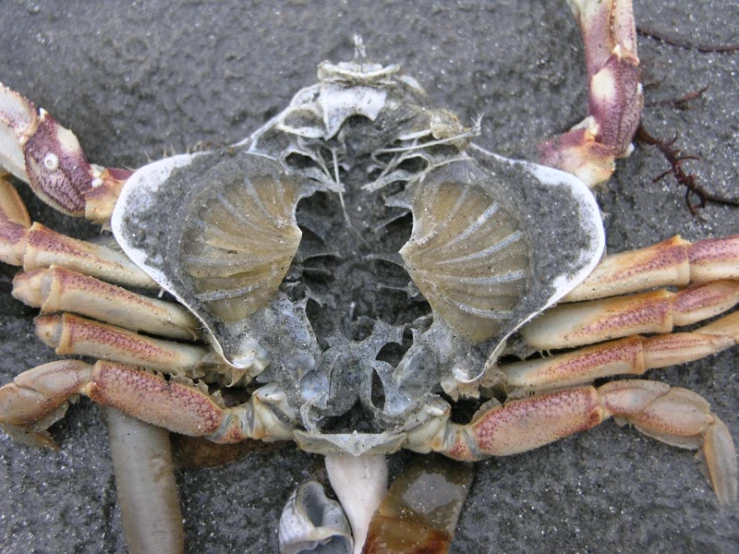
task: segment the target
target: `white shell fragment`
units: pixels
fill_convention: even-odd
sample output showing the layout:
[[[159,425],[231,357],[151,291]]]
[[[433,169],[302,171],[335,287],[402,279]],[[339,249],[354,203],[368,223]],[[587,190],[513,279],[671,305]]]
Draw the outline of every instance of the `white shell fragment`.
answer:
[[[331,485],[340,501],[350,522],[354,537],[354,554],[361,554],[370,523],[373,516],[386,494],[388,477],[388,468],[385,456],[373,455],[354,456],[338,454],[326,455],[325,463]]]
[[[157,264],[159,260],[156,254],[147,252],[142,243],[138,245],[128,239],[127,230],[131,215],[150,208],[155,201],[155,195],[162,184],[169,178],[173,171],[190,165],[199,154],[181,154],[151,163],[137,170],[127,181],[120,194],[111,218],[111,228],[118,243],[129,258],[142,268],[160,285],[177,296],[173,289],[173,284],[165,269]]]
[[[300,554],[308,552],[319,554],[351,554],[353,545],[350,527],[339,503],[327,497],[321,485],[315,481],[309,481],[300,485],[290,497],[281,515],[279,529],[280,554]]]

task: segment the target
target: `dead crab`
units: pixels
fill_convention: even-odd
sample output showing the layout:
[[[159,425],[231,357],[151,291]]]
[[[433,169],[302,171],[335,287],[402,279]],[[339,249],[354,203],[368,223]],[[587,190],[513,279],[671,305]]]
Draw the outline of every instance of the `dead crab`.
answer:
[[[433,164],[432,163],[432,165],[433,165]]]

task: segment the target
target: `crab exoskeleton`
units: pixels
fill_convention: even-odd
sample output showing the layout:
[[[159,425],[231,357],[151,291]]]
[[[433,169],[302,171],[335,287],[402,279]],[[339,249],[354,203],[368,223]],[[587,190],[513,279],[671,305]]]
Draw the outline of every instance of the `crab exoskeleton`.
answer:
[[[434,106],[416,81],[396,67],[366,62],[359,41],[354,62],[319,65],[318,84],[299,91],[287,108],[242,142],[216,151],[175,156],[130,172],[89,166],[72,134],[16,93],[3,88],[0,99],[2,165],[31,184],[41,197],[68,213],[110,224],[121,251],[70,240],[30,221],[12,188],[3,181],[0,254],[27,272],[16,277],[14,295],[50,314],[37,318],[38,334],[59,353],[100,358],[94,366],[80,361],[60,361],[28,371],[0,391],[0,418],[8,431],[24,441],[49,442],[45,429],[62,415],[71,396],[83,394],[157,426],[223,443],[247,439],[294,440],[302,450],[326,455],[331,480],[350,517],[353,539],[334,504],[311,483],[297,490],[284,516],[283,549],[290,553],[334,537],[337,549],[361,549],[370,518],[384,493],[382,478],[369,499],[358,501],[345,491],[358,483],[351,471],[385,474],[383,455],[404,448],[468,461],[526,451],[615,417],[666,443],[703,451],[715,491],[724,504],[736,500],[736,456],[729,432],[698,394],[659,383],[624,379],[593,388],[594,378],[636,373],[700,357],[736,344],[737,312],[691,333],[670,334],[673,325],[686,325],[728,311],[738,299],[739,238],[733,237],[690,244],[676,237],[654,247],[601,260],[604,242],[599,210],[588,188],[576,177],[554,169],[500,158],[471,143],[478,126],[464,127],[452,113]],[[642,102],[632,27],[615,25],[617,46],[590,50],[591,114],[579,127],[542,147],[543,158],[593,182],[608,178],[614,159],[627,154]],[[504,357],[593,344],[597,346],[529,361],[502,363]],[[165,290],[178,302],[162,302],[104,283]],[[246,386],[249,401],[227,408],[217,389]],[[477,412],[470,418],[451,413],[458,398],[475,398]],[[587,4],[575,9],[591,28],[602,13]],[[326,525],[306,529],[306,511],[322,510]],[[695,284],[677,294],[663,290],[622,297],[639,289]],[[381,523],[373,523],[372,544],[382,543]],[[456,503],[444,525],[453,529],[460,502]],[[663,333],[647,340],[638,333]]]

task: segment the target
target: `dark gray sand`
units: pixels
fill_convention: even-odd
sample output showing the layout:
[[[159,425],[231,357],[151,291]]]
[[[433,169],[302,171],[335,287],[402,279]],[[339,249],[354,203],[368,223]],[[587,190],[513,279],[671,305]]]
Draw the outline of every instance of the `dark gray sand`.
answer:
[[[406,2],[282,2],[202,1],[86,2],[10,1],[3,2],[0,23],[0,81],[22,92],[75,131],[92,161],[109,166],[136,167],[170,152],[182,152],[200,142],[218,145],[240,140],[280,110],[298,89],[313,82],[318,61],[351,59],[353,33],[362,34],[370,56],[381,62],[398,62],[419,79],[439,105],[452,109],[467,123],[484,113],[482,146],[508,156],[527,157],[533,144],[579,121],[585,113],[585,87],[580,39],[565,4],[557,0],[438,2],[410,8]],[[736,552],[739,548],[738,508],[721,509],[691,453],[672,448],[609,422],[594,430],[523,455],[479,463],[470,496],[463,511],[454,544],[454,552]],[[83,400],[52,431],[61,444],[60,452],[33,450],[0,436],[0,551],[8,554],[125,552],[104,423],[98,408]],[[647,88],[646,124],[656,136],[678,136],[679,147],[703,159],[685,164],[712,192],[736,195],[739,184],[739,54],[699,53],[640,38],[639,45]],[[179,472],[188,553],[277,552],[277,522],[284,502],[298,482],[323,474],[321,459],[288,447],[213,470]],[[666,162],[651,148],[639,147],[598,195],[606,220],[608,247],[612,252],[643,246],[679,233],[690,240],[739,232],[739,211],[709,205],[695,218],[686,209],[682,191],[670,177],[656,184],[651,180],[666,169]],[[637,2],[637,23],[701,45],[738,42],[739,3],[722,1],[678,2]],[[737,348],[706,361],[652,372],[647,377],[690,388],[706,397],[739,440]],[[0,382],[6,383],[23,370],[55,358],[33,335],[32,313],[8,296],[13,270],[3,265],[0,269]],[[59,217],[24,191],[33,218],[78,237],[95,236],[94,227]],[[685,111],[676,110],[668,101],[706,86],[708,90]]]

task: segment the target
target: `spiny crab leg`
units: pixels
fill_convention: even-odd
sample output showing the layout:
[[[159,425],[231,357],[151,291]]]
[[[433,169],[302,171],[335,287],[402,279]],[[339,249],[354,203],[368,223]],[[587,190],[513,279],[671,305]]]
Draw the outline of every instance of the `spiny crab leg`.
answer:
[[[470,423],[464,425],[448,422],[449,412],[410,432],[411,449],[421,452],[436,451],[458,460],[473,461],[493,456],[506,456],[528,451],[578,432],[589,429],[613,416],[619,423],[630,423],[646,435],[671,445],[691,449],[700,449],[707,465],[711,482],[720,502],[727,505],[737,501],[737,459],[731,435],[723,422],[710,411],[710,406],[700,395],[682,388],[672,387],[664,383],[636,380],[623,380],[609,383],[597,388],[590,386],[564,390],[513,401],[477,412]]]
[[[123,184],[133,172],[128,170],[98,167],[89,163],[75,135],[69,130],[63,127],[43,109],[39,109],[23,96],[0,83],[0,165],[28,184],[41,199],[65,214],[76,216],[85,215],[88,219],[106,225]]]
[[[592,187],[607,180],[614,171],[615,159],[628,156],[632,150],[631,142],[640,121],[643,97],[636,43],[636,34],[631,0],[568,0],[568,4],[579,25],[584,45],[588,83],[588,116],[571,130],[548,141],[540,146],[540,163],[562,169],[575,175]]]

